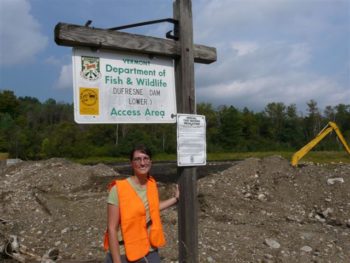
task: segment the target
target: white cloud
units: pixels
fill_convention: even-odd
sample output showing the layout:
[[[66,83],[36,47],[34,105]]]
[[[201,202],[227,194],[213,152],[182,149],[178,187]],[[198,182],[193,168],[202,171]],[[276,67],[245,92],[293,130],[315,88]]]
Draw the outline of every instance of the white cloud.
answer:
[[[50,65],[59,66],[63,63],[61,62],[62,60],[63,59],[58,59],[57,57],[52,56],[48,57],[45,61],[45,63],[49,64]]]
[[[254,110],[262,110],[268,103],[275,102],[282,102],[287,105],[292,104],[296,104],[299,110],[305,111],[306,102],[312,99],[318,102],[319,107],[324,107],[328,105],[337,105],[341,101],[350,101],[350,91],[344,90],[344,86],[340,85],[333,76],[323,76],[313,72],[308,68],[312,55],[309,46],[305,43],[293,43],[275,42],[260,44],[256,42],[246,42],[235,42],[220,55],[217,64],[214,66],[202,65],[196,68],[197,101],[211,102],[215,105],[232,105],[240,108],[247,107]]]
[[[207,102],[211,102],[215,105],[225,104],[226,105],[232,105],[239,108],[247,107],[252,110],[261,111],[268,103],[275,102],[282,102],[287,105],[296,104],[299,110],[304,111],[306,107],[306,103],[312,99],[316,101],[321,110],[326,106],[339,104],[339,101],[350,101],[350,90],[344,90],[343,87],[330,78],[322,77],[299,73],[292,72],[288,74],[279,76],[278,75],[240,81],[233,81],[228,84],[223,84],[211,85],[203,88],[197,89],[197,94],[201,101]]]
[[[48,38],[40,32],[40,25],[36,19],[30,14],[30,3],[26,0],[1,0],[0,5],[0,63],[4,65],[12,65],[22,63],[20,64],[26,63],[31,60],[48,45]]]
[[[326,31],[333,35],[344,31],[345,28],[344,23],[339,22],[348,14],[349,6],[348,0],[317,0],[310,1],[296,0],[222,0],[218,1],[208,0],[199,0],[193,3],[195,9],[194,22],[195,36],[199,42],[204,43],[208,41],[212,43],[219,39],[239,39],[240,37],[249,35],[250,39],[264,38],[285,38],[301,37],[310,39],[322,35],[323,39],[329,36],[324,34]]]
[[[243,56],[253,52],[257,50],[258,46],[256,43],[252,42],[247,42],[241,41],[243,42],[236,42],[232,43],[232,48],[237,51],[237,55],[239,56]]]
[[[233,105],[241,108],[246,107],[256,110],[262,110],[269,102],[282,102],[286,104],[295,103],[302,111],[310,99],[314,99],[320,107],[342,103],[348,104],[350,100],[349,77],[345,80],[343,72],[347,68],[345,75],[349,76],[349,35],[350,31],[349,22],[349,14],[350,0],[338,0],[336,5],[330,0],[301,1],[297,0],[222,0],[218,1],[204,0],[198,0],[200,4],[197,12],[201,13],[195,19],[197,41],[203,44],[217,47],[218,61],[210,65],[196,65],[196,77],[197,101],[211,102],[215,105]]]
[[[62,66],[60,73],[60,75],[56,85],[55,84],[55,88],[60,89],[71,89],[73,86],[72,66],[71,64],[70,64],[68,65],[66,65]]]
[[[295,43],[293,44],[281,42],[272,42],[260,44],[257,42],[246,42],[234,42],[231,48],[222,48],[222,50],[218,50],[218,61],[212,65],[202,65],[196,67],[196,76],[200,87],[211,85],[214,83],[219,84],[226,83],[231,83],[234,81],[242,81],[253,80],[257,78],[261,78],[272,77],[276,75],[284,75],[291,71],[299,70],[304,71],[312,56],[311,52],[307,44],[303,43]]]
[[[311,58],[311,51],[309,45],[308,45],[305,43],[298,43],[290,46],[290,48],[291,52],[289,53],[287,58],[287,62],[289,62],[291,66],[298,67],[308,63]]]

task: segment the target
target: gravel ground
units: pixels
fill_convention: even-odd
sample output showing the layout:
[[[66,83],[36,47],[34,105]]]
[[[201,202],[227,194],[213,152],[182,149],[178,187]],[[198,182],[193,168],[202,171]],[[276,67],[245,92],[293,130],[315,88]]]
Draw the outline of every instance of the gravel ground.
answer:
[[[319,165],[308,163],[296,168],[291,167],[288,161],[277,155],[262,159],[251,158],[237,162],[209,165],[198,170],[199,232],[198,262],[350,262],[350,165],[340,164]],[[19,247],[14,251],[10,251],[18,260],[50,262],[47,258],[49,252],[58,254],[57,262],[101,262],[104,256],[102,245],[103,233],[106,226],[106,186],[112,179],[125,177],[129,172],[125,166],[108,166],[101,164],[92,166],[75,164],[64,159],[51,159],[37,162],[21,162],[10,166],[0,165],[0,253],[0,262],[9,262],[14,261],[5,256],[8,240],[17,236]],[[161,213],[168,243],[166,247],[159,251],[163,262],[177,262],[177,208],[172,208]],[[153,166],[155,176],[159,183],[160,195],[162,199],[170,196],[177,177],[175,164],[157,164]]]

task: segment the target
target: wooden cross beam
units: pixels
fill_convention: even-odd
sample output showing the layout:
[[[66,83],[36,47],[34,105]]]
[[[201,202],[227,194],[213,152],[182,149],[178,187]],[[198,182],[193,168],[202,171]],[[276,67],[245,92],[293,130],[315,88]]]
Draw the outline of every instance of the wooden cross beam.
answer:
[[[175,59],[181,57],[181,50],[180,43],[177,41],[128,33],[90,27],[63,23],[58,23],[55,27],[55,41],[58,45],[75,47],[80,46],[105,49],[131,52],[136,53],[167,56]],[[209,64],[216,61],[216,48],[200,45],[194,45],[193,50],[194,56],[194,62],[198,63]]]

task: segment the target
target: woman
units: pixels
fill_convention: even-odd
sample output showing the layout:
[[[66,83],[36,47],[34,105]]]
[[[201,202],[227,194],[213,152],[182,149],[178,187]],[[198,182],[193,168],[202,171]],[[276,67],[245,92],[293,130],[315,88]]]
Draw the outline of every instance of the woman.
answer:
[[[149,173],[152,162],[152,155],[149,149],[142,145],[134,148],[130,154],[130,160],[133,171],[133,175],[123,180],[116,180],[110,185],[109,190],[107,213],[108,214],[107,231],[105,237],[105,249],[109,251],[106,258],[106,262],[112,263],[144,262],[155,263],[160,261],[157,248],[165,245],[165,241],[160,218],[160,211],[165,209],[177,203],[179,196],[179,191],[177,187],[173,198],[159,202],[157,185],[154,179]]]

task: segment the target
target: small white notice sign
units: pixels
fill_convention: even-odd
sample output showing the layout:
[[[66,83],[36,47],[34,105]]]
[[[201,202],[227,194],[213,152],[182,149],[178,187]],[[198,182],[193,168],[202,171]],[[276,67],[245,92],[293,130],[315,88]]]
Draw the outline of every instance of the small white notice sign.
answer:
[[[205,116],[200,115],[186,114],[177,114],[177,160],[178,166],[199,166],[206,165],[206,123]]]

